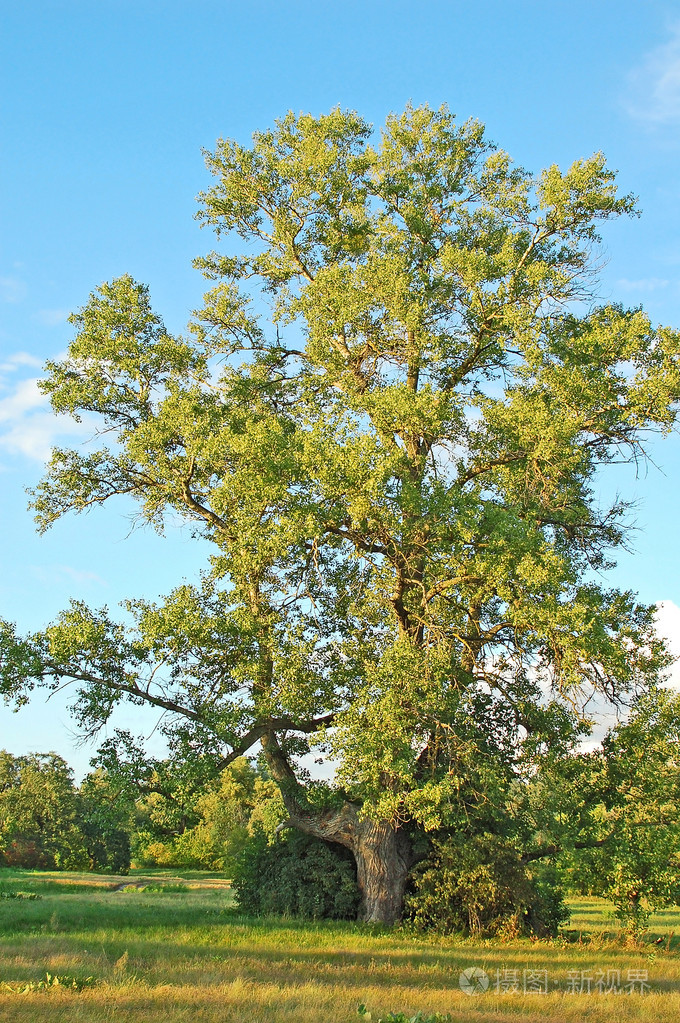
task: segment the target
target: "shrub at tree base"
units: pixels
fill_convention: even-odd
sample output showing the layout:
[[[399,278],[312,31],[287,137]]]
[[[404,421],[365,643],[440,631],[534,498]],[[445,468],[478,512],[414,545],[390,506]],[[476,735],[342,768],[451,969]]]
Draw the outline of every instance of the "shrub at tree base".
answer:
[[[569,915],[555,876],[548,867],[541,866],[535,875],[530,874],[518,851],[504,839],[488,834],[474,838],[458,837],[436,842],[430,855],[414,871],[411,881],[411,891],[406,900],[407,917],[419,928],[436,930],[447,933],[464,931],[476,935],[485,935],[531,933],[543,937],[553,935]]]
[[[240,857],[232,884],[240,909],[249,914],[277,914],[310,919],[355,919],[359,911],[360,895],[356,879],[356,870],[350,853],[342,848],[296,832],[269,844],[264,835],[258,835],[248,844]]]

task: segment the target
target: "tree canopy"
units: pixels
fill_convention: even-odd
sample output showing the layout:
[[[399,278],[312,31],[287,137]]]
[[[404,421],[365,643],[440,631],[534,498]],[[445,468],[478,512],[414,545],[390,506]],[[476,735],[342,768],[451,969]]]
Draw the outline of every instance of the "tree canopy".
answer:
[[[49,363],[42,386],[56,412],[99,421],[102,446],[56,450],[32,499],[39,529],[123,494],[135,500],[140,519],[162,532],[179,516],[215,545],[201,582],[181,585],[159,603],[130,599],[121,620],[76,602],[40,634],[21,639],[5,624],[2,662],[4,691],[20,695],[34,683],[77,683],[76,715],[86,732],[94,734],[121,700],[158,707],[177,768],[214,774],[259,743],[294,826],[353,849],[368,920],[397,917],[417,831],[457,825],[546,751],[568,751],[582,731],[583,708],[594,693],[618,703],[656,685],[669,659],[653,630],[653,609],[600,582],[627,530],[625,505],[600,506],[594,481],[600,466],[643,457],[649,432],[670,432],[678,414],[680,335],[652,324],[642,310],[595,304],[599,223],[636,211],[633,197],[620,194],[601,154],[532,176],[491,143],[477,121],[459,123],[447,109],[411,108],[388,118],[378,137],[359,115],[336,110],[322,117],[289,114],[246,146],[224,139],[205,157],[215,183],[199,197],[201,223],[215,231],[221,247],[196,262],[212,284],[185,337],[172,337],[151,305],[147,288],[126,275],[99,287],[71,321],[76,333],[64,360]],[[312,785],[299,759],[311,750],[336,765],[333,783]]]

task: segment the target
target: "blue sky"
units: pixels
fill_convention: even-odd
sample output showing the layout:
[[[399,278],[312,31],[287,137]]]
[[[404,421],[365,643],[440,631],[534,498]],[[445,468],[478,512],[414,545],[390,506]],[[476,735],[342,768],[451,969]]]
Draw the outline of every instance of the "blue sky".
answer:
[[[193,219],[196,194],[210,182],[200,153],[222,135],[244,141],[290,109],[320,114],[337,105],[357,110],[377,125],[407,103],[447,104],[461,117],[482,119],[491,138],[531,171],[604,151],[624,190],[638,194],[643,217],[607,227],[602,248],[601,297],[644,306],[656,321],[680,327],[680,3],[621,2],[432,2],[235,2],[122,0],[38,3],[27,0],[0,13],[0,451],[0,614],[27,629],[43,626],[72,597],[112,606],[127,596],[156,596],[200,569],[206,550],[181,529],[165,540],[131,526],[131,508],[123,505],[60,523],[45,537],[38,537],[26,508],[25,488],[36,482],[51,443],[78,443],[87,434],[52,416],[35,387],[44,359],[63,353],[71,333],[65,318],[103,281],[127,272],[150,286],[152,301],[170,329],[180,333],[205,287],[190,261],[214,244]],[[662,628],[680,640],[680,548],[676,539],[676,482],[680,475],[680,441],[673,437],[652,445],[653,464],[645,471],[620,468],[602,480],[603,496],[618,491],[637,502],[634,551],[621,557],[611,582],[638,590],[646,602],[663,602]],[[15,752],[55,749],[83,773],[92,750],[75,749],[63,696],[46,706],[40,700],[16,716],[0,710],[0,746]]]

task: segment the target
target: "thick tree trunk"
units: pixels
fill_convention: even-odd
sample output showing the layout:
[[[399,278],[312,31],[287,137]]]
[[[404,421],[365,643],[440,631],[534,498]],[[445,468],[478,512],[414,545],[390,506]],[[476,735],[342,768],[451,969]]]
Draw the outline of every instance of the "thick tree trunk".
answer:
[[[374,923],[395,924],[401,916],[408,873],[413,861],[411,845],[406,835],[388,823],[377,823],[370,820],[359,821],[355,842],[352,848],[357,864],[358,883],[362,896],[362,916],[365,921]]]
[[[366,922],[395,924],[401,916],[408,872],[415,861],[410,840],[405,833],[388,822],[376,822],[368,818],[360,819],[357,806],[348,802],[338,809],[324,812],[310,808],[304,800],[304,791],[298,783],[273,734],[268,732],[261,740],[269,768],[280,787],[289,818],[280,828],[292,827],[329,842],[335,842],[351,850],[356,860],[358,883],[362,898],[361,916]]]
[[[346,803],[342,810],[332,813],[307,814],[288,806],[290,818],[282,827],[291,826],[329,842],[335,842],[352,850],[357,866],[357,879],[362,898],[361,917],[367,922],[391,925],[397,922],[401,916],[408,873],[414,861],[410,840],[402,830],[395,828],[388,822],[376,822],[369,819],[360,819],[356,807]]]

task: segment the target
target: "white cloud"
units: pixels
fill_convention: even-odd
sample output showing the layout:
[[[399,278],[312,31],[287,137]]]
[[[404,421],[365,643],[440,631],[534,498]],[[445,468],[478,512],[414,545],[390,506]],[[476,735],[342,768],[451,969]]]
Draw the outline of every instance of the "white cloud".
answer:
[[[50,457],[51,449],[65,437],[73,438],[79,433],[86,434],[85,428],[74,423],[69,417],[54,415],[48,411],[31,414],[14,423],[0,435],[0,449],[12,455],[20,455],[42,463],[46,462]]]
[[[680,608],[674,602],[667,600],[657,602],[656,622],[658,634],[667,640],[667,645],[670,653],[676,657],[680,658]],[[680,690],[680,660],[671,667],[667,684],[672,688]]]
[[[676,24],[672,27],[670,40],[646,54],[641,64],[628,75],[629,93],[625,105],[630,115],[652,126],[675,124],[680,122],[680,24]]]
[[[38,378],[30,378],[19,382],[14,391],[10,396],[0,400],[0,422],[13,422],[21,419],[32,410],[46,405],[46,398],[38,389]]]
[[[23,456],[43,463],[49,458],[52,447],[64,438],[83,439],[92,434],[92,427],[83,423],[77,424],[69,416],[57,416],[50,411],[48,399],[39,390],[37,376],[19,381],[8,395],[0,400],[0,449],[8,454]]]
[[[13,369],[23,365],[37,367],[42,366],[42,360],[26,352],[16,352],[9,356],[6,361],[6,364]]]
[[[68,565],[59,564],[48,566],[29,566],[29,571],[32,576],[43,585],[54,586],[69,582],[74,582],[79,585],[85,585],[93,583],[102,586],[107,586],[106,581],[100,576],[93,572],[85,570],[80,570]]]
[[[14,373],[22,367],[39,368],[42,366],[42,361],[29,353],[23,352],[16,352],[4,358],[0,365],[0,391],[4,386],[4,382],[3,377],[8,374]]]

